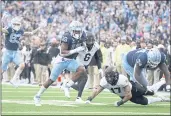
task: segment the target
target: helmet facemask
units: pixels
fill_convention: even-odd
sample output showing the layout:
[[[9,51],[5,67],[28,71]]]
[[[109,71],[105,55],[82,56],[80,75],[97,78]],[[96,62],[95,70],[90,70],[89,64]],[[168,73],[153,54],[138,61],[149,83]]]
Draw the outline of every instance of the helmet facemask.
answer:
[[[87,37],[86,44],[88,48],[92,48],[92,47],[94,44],[95,40],[93,35],[87,35]]]
[[[21,23],[20,19],[16,18],[14,18],[14,20],[13,18],[11,22],[12,24],[12,28],[17,31],[19,31],[21,27]]]
[[[107,83],[108,83],[113,86],[117,84],[119,78],[119,74],[117,70],[116,71],[112,70],[115,68],[111,67],[107,67],[105,70],[105,76]]]
[[[73,38],[74,37],[76,39],[80,39],[81,37],[83,32],[82,28],[82,24],[81,23],[77,21],[73,21],[73,23],[72,21],[69,27],[70,28],[70,32]]]
[[[159,50],[158,49],[154,49],[154,48],[150,50],[149,51],[147,54],[148,58],[147,65],[148,68],[156,68],[160,62],[161,60],[161,55]]]

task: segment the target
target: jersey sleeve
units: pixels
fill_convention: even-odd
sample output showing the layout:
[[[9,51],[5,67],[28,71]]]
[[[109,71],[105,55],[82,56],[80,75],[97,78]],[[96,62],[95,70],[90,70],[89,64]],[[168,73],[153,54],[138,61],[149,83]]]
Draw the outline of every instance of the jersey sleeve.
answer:
[[[100,82],[100,86],[104,88],[106,88],[108,83],[107,82],[105,78],[106,77],[103,77]]]
[[[117,83],[117,85],[121,87],[125,87],[125,86],[129,85],[129,81],[127,77],[123,75],[119,75],[119,79]]]
[[[68,43],[69,45],[69,40],[72,38],[68,35],[70,34],[66,32],[66,34],[65,32],[61,39],[61,43]]]
[[[144,68],[146,66],[147,62],[147,54],[146,53],[143,53],[139,54],[139,55],[136,60],[136,65],[137,63],[140,68]]]

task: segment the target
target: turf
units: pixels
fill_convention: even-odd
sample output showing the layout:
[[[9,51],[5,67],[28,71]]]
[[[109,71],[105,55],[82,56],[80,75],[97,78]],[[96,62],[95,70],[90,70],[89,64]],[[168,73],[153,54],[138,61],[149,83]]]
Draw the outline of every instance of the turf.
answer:
[[[16,88],[14,88],[9,85],[2,85],[2,115],[170,115],[170,103],[168,102],[159,102],[151,104],[147,106],[139,105],[128,102],[122,106],[118,107],[113,106],[114,102],[119,100],[121,99],[117,96],[107,91],[104,91],[101,93],[93,100],[92,104],[76,104],[74,101],[77,94],[77,91],[73,90],[71,90],[71,98],[69,99],[65,98],[64,93],[63,91],[58,88],[49,88],[43,95],[41,99],[42,105],[43,106],[37,107],[34,104],[33,97],[39,89],[39,87],[33,87],[27,86]],[[86,100],[89,95],[90,95],[92,91],[90,90],[85,90],[82,99]]]

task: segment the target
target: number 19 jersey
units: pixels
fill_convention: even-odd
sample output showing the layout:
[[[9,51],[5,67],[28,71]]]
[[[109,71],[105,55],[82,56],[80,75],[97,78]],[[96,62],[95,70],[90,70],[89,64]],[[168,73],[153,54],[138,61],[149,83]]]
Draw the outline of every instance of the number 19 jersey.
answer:
[[[79,53],[76,59],[76,60],[85,66],[89,65],[90,62],[92,58],[96,52],[100,47],[98,43],[96,42],[95,42],[91,50],[89,51],[84,51],[86,50],[79,52]]]
[[[132,85],[131,84],[126,76],[120,74],[119,76],[118,83],[117,81],[116,85],[113,86],[108,83],[107,82],[105,77],[102,78],[100,82],[100,86],[109,90],[110,90],[110,92],[114,93],[120,96],[120,97],[124,97],[125,95],[124,86],[125,88],[128,84],[132,90]]]

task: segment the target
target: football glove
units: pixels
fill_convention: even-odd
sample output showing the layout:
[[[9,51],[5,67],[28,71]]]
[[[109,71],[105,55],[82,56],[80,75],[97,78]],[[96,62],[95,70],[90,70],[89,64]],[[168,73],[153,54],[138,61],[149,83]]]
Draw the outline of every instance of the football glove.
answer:
[[[121,101],[116,101],[114,105],[117,107],[118,107],[123,104],[124,104],[123,100],[119,100]]]

